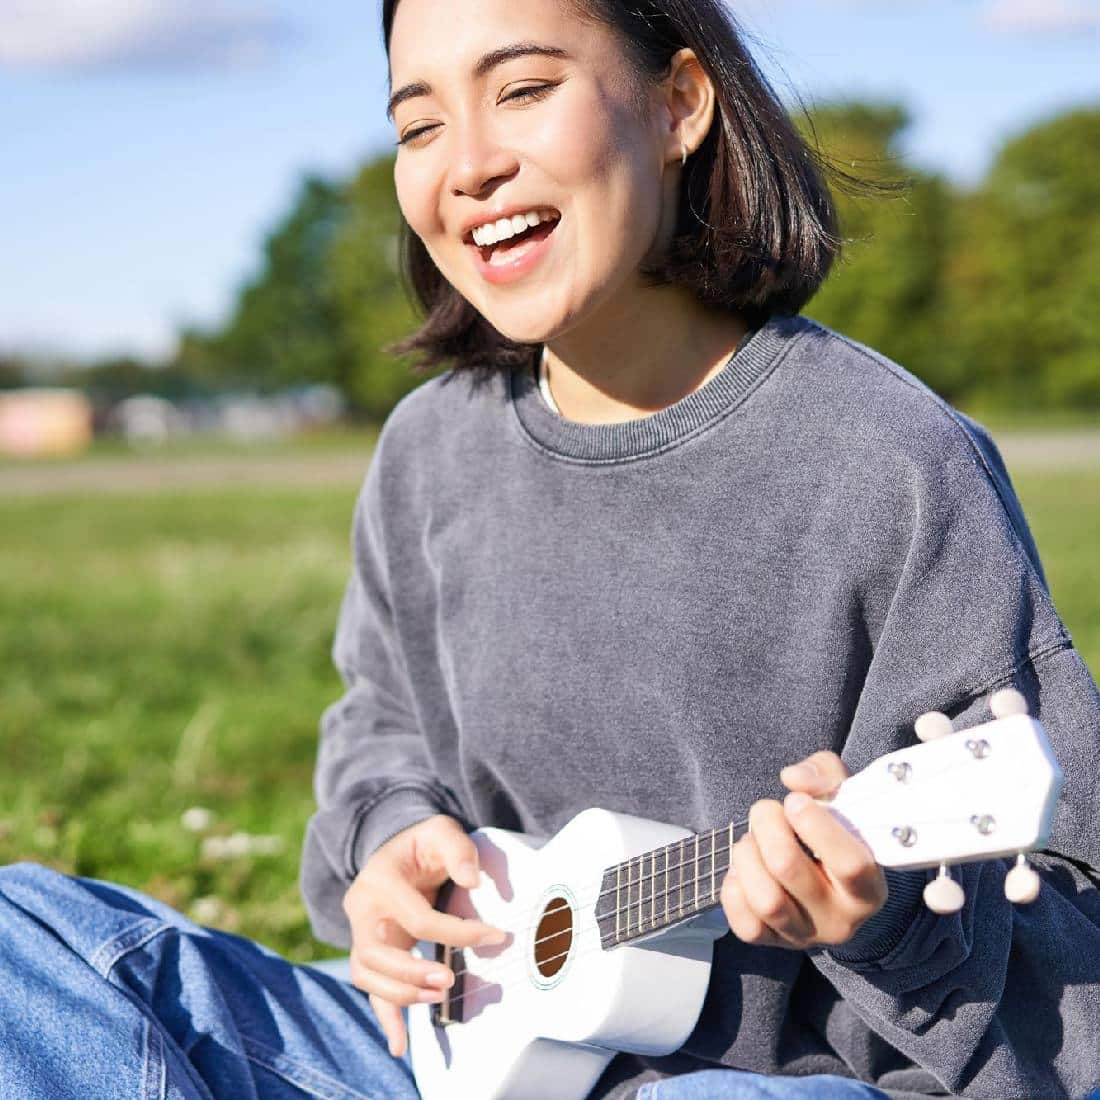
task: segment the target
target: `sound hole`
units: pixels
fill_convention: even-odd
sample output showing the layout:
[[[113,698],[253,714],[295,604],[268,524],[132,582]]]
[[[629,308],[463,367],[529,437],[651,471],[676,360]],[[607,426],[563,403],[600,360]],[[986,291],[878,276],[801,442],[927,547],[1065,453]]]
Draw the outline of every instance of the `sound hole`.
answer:
[[[557,974],[564,965],[572,944],[572,911],[567,901],[561,897],[556,897],[547,904],[537,928],[534,947],[536,965],[540,974],[548,978]]]

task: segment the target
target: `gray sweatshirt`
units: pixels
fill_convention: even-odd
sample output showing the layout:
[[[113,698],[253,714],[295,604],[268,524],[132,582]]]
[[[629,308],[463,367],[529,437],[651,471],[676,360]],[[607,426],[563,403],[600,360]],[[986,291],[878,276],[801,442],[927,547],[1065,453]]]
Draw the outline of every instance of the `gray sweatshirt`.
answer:
[[[841,948],[803,952],[745,945],[730,933],[717,940],[709,990],[696,1028],[678,1053],[657,1059],[617,1054],[592,1096],[630,1098],[645,1081],[721,1065],[772,1074],[852,1075],[898,1096],[1081,1097],[1100,1082],[1100,841],[1093,817],[1100,795],[1100,701],[1095,684],[1052,604],[1037,552],[999,454],[986,432],[884,356],[802,317],[773,317],[702,388],[653,415],[621,424],[587,425],[565,420],[543,402],[533,371],[474,379],[451,371],[418,386],[387,419],[360,495],[354,522],[354,566],[341,611],[333,653],[347,692],[324,712],[315,787],[318,809],[308,825],[300,879],[316,936],[339,947],[351,944],[340,899],[369,854],[401,829],[442,811],[472,829],[487,824],[549,837],[584,807],[597,806],[706,831],[743,818],[755,799],[780,796],[779,768],[822,748],[837,751],[853,771],[913,741],[914,718],[941,709],[962,729],[990,719],[987,697],[996,686],[1017,686],[1045,726],[1067,778],[1047,850],[1035,857],[1044,889],[1030,908],[1012,907],[1003,894],[1006,859],[960,866],[967,903],[956,916],[934,916],[919,899],[928,872],[890,872],[888,903]]]

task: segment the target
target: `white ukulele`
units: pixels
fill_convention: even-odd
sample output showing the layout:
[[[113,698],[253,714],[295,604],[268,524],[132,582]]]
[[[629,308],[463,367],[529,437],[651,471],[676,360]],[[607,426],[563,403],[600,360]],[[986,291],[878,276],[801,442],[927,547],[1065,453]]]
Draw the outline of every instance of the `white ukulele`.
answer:
[[[408,1006],[409,1042],[416,1084],[424,1100],[583,1100],[618,1051],[664,1056],[682,1046],[697,1022],[710,977],[713,941],[730,930],[718,898],[739,822],[698,835],[676,826],[595,808],[579,813],[548,841],[493,827],[475,831],[482,883],[471,891],[448,882],[437,899],[438,909],[465,917],[476,917],[511,933],[504,946],[464,950],[422,941],[413,953],[452,966],[457,978],[443,1003]],[[940,875],[925,887],[925,901],[936,912],[953,912],[963,905],[962,889],[947,873],[947,864],[1019,854],[1006,880],[1006,894],[1014,903],[1035,900],[1040,881],[1021,854],[1045,844],[1063,777],[1040,724],[1027,715],[1026,702],[1013,688],[992,695],[993,721],[955,735],[945,714],[923,714],[916,724],[917,736],[927,743],[887,754],[842,784],[828,805],[864,840],[882,866],[906,868],[940,867]]]

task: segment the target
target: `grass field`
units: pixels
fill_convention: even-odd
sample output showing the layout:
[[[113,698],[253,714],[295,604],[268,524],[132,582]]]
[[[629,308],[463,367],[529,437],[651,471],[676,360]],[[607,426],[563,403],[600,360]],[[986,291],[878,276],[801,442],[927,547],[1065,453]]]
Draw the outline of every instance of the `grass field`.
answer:
[[[0,751],[6,766],[0,776],[0,863],[29,858],[75,873],[116,880],[150,892],[203,922],[252,936],[300,962],[329,953],[311,938],[295,882],[303,827],[312,809],[311,777],[319,713],[341,690],[328,650],[348,564],[348,533],[355,486],[341,489],[214,491],[208,489],[167,494],[0,499]],[[1014,475],[1049,575],[1056,603],[1092,669],[1100,669],[1100,587],[1096,583],[1096,548],[1100,542],[1100,470]],[[193,806],[211,810],[214,822],[205,832],[189,832],[180,815]],[[224,839],[240,833],[269,838],[246,853]]]

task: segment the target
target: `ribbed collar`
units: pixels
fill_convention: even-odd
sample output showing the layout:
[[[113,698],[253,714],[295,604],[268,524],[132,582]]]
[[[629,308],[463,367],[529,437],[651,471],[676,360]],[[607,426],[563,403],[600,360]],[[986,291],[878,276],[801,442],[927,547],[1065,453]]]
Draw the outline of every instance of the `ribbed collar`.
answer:
[[[613,462],[643,456],[661,450],[723,416],[748,396],[755,384],[779,362],[786,348],[815,324],[802,316],[773,316],[731,355],[724,367],[701,387],[675,403],[647,417],[613,424],[585,424],[565,419],[549,408],[542,397],[532,370],[520,368],[511,372],[510,398],[522,430],[543,449],[564,458],[585,462]]]

